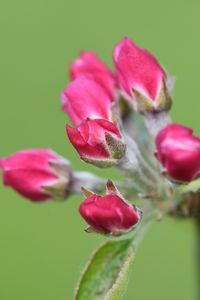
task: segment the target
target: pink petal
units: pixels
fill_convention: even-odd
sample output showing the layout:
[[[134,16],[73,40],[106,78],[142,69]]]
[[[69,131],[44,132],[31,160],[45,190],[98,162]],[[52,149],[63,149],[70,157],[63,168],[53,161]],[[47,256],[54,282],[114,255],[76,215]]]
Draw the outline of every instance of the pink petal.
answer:
[[[65,112],[69,115],[73,123],[76,125],[80,124],[85,119],[89,118],[93,119],[98,118],[111,119],[111,101],[110,99],[104,90],[100,85],[93,81],[85,78],[78,78],[68,85],[68,86],[62,94],[63,110]]]
[[[115,90],[116,82],[114,77],[112,73],[106,65],[99,59],[95,53],[87,51],[82,51],[79,58],[74,61],[71,65],[70,70],[70,76],[72,80],[73,80],[79,77],[85,77],[92,80],[96,81],[107,93],[110,99],[113,100],[116,98],[116,94]]]
[[[120,87],[130,96],[132,96],[132,91],[136,90],[142,93],[146,96],[155,101],[160,91],[162,81],[166,76],[165,72],[159,64],[157,60],[145,49],[143,49],[138,46],[128,38],[124,38],[119,44],[117,44],[114,50],[114,60],[116,68],[117,75],[119,82]]]

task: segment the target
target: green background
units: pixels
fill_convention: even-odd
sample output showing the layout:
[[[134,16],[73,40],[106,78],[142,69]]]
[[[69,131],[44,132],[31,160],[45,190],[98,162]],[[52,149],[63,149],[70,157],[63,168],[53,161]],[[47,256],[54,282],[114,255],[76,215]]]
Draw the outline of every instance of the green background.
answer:
[[[59,94],[68,82],[68,63],[77,56],[81,48],[95,50],[111,67],[112,63],[112,47],[125,35],[133,38],[135,42],[151,51],[172,75],[177,75],[177,80],[174,95],[173,120],[195,128],[195,133],[200,135],[199,117],[200,57],[200,2],[196,0],[141,1],[127,0],[87,0],[83,1],[45,0],[24,1],[26,0],[1,0],[0,7],[0,83],[0,156],[5,156],[17,150],[33,147],[49,147],[71,160],[75,169],[94,169],[82,163],[67,140],[64,127],[68,120],[66,115],[60,112]],[[74,287],[81,271],[90,253],[104,238],[82,232],[85,225],[77,212],[81,197],[72,197],[67,203],[45,203],[36,205],[20,197],[10,189],[6,189],[0,183],[0,299],[9,300],[71,300]],[[190,221],[176,221],[168,219],[154,225],[141,246],[137,256],[128,291],[124,299],[129,300],[135,299],[170,300],[180,299],[187,300],[195,299],[197,289],[195,258],[195,228]],[[113,178],[118,176],[114,170],[99,171],[95,169],[97,173]]]

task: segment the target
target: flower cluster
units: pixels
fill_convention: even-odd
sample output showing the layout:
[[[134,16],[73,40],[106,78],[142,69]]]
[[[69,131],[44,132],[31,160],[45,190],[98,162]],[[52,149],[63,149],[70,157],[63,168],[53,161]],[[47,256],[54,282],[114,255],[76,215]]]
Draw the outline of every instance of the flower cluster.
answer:
[[[129,198],[137,197],[144,201],[165,198],[176,193],[177,186],[185,184],[196,179],[200,173],[200,138],[193,136],[193,130],[184,126],[172,123],[169,114],[172,104],[172,91],[173,79],[168,76],[166,72],[153,55],[145,49],[141,48],[128,38],[124,38],[114,47],[113,56],[115,69],[113,73],[94,52],[82,51],[76,60],[72,62],[69,70],[70,82],[61,94],[62,109],[70,118],[72,124],[66,126],[67,135],[71,143],[83,161],[101,168],[115,166],[121,171],[125,178],[124,182],[118,182],[119,186]],[[89,225],[88,232],[94,231],[100,233],[116,236],[130,231],[138,224],[141,218],[140,209],[126,200],[111,181],[107,181],[107,191],[105,196],[98,195],[97,192],[101,192],[106,181],[87,172],[74,171],[67,160],[50,150],[46,149],[30,149],[17,152],[0,160],[0,166],[3,171],[3,180],[5,185],[10,186],[20,194],[33,201],[38,202],[50,199],[67,198],[70,194],[79,192],[82,186],[92,189],[94,193],[82,188],[84,194],[86,198],[80,206],[80,213]]]

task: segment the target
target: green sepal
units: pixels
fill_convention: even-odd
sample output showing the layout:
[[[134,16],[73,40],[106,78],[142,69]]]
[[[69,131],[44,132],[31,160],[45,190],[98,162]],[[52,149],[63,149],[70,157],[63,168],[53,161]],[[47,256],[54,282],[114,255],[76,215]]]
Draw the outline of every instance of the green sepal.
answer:
[[[121,159],[125,152],[125,145],[121,140],[114,138],[111,134],[107,133],[105,133],[105,136],[106,144],[113,159]]]
[[[59,198],[61,199],[66,198],[69,194],[69,190],[68,188],[69,184],[68,180],[63,179],[59,179],[58,181],[53,184],[49,185],[45,185],[41,187],[45,193],[49,194],[55,198]]]
[[[101,160],[84,157],[81,157],[81,159],[87,163],[88,163],[100,168],[106,168],[110,167],[114,165],[116,165],[117,161],[112,159],[103,159]]]
[[[84,187],[82,187],[81,190],[82,193],[86,198],[92,196],[94,193],[86,188]]]
[[[134,89],[133,92],[136,99],[137,104],[136,102],[137,111],[141,113],[149,112],[150,113],[156,112],[167,111],[171,108],[172,104],[172,99],[169,93],[165,80],[163,80],[159,95],[158,95],[157,99],[153,101],[139,91]]]

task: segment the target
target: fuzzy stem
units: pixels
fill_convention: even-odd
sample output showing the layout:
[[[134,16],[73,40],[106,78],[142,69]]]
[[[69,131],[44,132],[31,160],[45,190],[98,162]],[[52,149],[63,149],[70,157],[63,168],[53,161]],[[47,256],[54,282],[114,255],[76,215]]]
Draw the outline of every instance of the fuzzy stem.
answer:
[[[77,171],[73,173],[73,178],[70,190],[71,193],[79,193],[81,192],[81,188],[84,187],[92,191],[97,192],[101,191],[101,190],[105,189],[106,180],[95,175],[89,172],[81,171]]]
[[[145,125],[147,129],[151,136],[155,138],[160,130],[161,130],[167,125],[170,123],[171,123],[171,119],[168,113],[166,112],[159,112],[155,113],[147,113],[144,115],[144,119]]]
[[[155,180],[157,180],[158,174],[152,168],[144,158],[138,146],[135,141],[128,136],[126,136],[127,145],[130,151],[134,152],[136,157],[138,161],[138,168],[142,174],[143,177],[146,178],[147,182],[151,184],[155,185]]]
[[[81,171],[77,171],[73,173],[73,178],[70,190],[71,193],[81,193],[81,188],[84,187],[96,193],[101,193],[105,191],[106,183],[107,183],[107,179],[97,176],[89,172]],[[133,183],[129,181],[114,181],[114,183],[120,190],[123,194],[123,196],[127,197],[132,196],[132,197],[136,196],[137,192]]]
[[[121,160],[118,165],[118,168],[124,173],[125,177],[131,178],[133,181],[137,190],[141,193],[144,192],[148,192],[154,190],[155,186],[155,184],[158,180],[159,177],[157,173],[151,167],[148,163],[143,157],[137,145],[134,140],[130,138],[130,136],[124,133],[124,138],[126,142],[126,151],[124,156]]]
[[[197,261],[196,259],[197,273],[197,299],[200,299],[200,218],[197,218],[196,221],[196,234],[197,236],[196,241],[197,239],[196,246],[196,253]]]
[[[155,219],[157,213],[157,209],[153,208],[152,204],[147,202],[145,206],[144,205],[142,209],[143,217],[140,226],[137,226],[139,227],[135,229],[135,237],[133,240],[133,244],[134,248],[138,248],[138,247],[143,239],[144,236]]]

